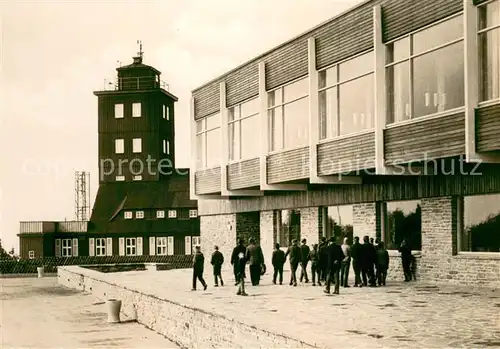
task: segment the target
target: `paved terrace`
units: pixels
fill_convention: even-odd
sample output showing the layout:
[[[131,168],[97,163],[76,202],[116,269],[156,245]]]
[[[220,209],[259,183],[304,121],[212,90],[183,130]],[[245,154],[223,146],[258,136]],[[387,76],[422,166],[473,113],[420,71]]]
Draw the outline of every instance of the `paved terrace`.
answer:
[[[105,274],[92,271],[91,277],[97,276],[100,280],[113,283],[123,287],[213,314],[217,314],[251,326],[301,341],[304,347],[349,348],[500,348],[500,290],[427,285],[417,282],[407,283],[391,282],[384,288],[341,288],[341,295],[325,295],[322,288],[307,283],[296,287],[272,285],[269,272],[258,287],[247,286],[248,297],[235,296],[234,282],[229,274],[225,275],[228,285],[214,289],[210,275],[205,275],[209,285],[208,291],[191,291],[191,270],[172,270],[167,271],[143,271]],[[259,347],[259,342],[257,337],[255,342],[238,343],[232,347]],[[192,347],[207,348],[207,344],[199,343]],[[191,325],[191,335],[196,335],[195,325]],[[285,273],[285,281],[290,276]]]
[[[0,279],[0,348],[121,348],[179,348],[178,346],[156,333],[135,322],[128,322],[126,318],[122,318],[123,322],[119,324],[107,324],[107,306],[101,302],[97,302],[91,294],[65,288],[57,284],[57,277],[47,277],[42,279],[32,278],[16,278]]]

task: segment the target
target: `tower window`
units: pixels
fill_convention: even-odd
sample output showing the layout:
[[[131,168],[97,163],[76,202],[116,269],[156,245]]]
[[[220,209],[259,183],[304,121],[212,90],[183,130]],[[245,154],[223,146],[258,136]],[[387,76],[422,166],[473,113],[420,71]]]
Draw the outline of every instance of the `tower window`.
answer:
[[[133,141],[133,153],[141,153],[142,151],[142,139],[140,138],[134,138]]]
[[[165,218],[165,211],[161,210],[157,210],[156,214],[157,218]]]
[[[115,178],[116,181],[125,181],[125,176],[121,175],[117,176]]]
[[[175,218],[177,217],[177,213],[176,210],[169,210],[168,213],[168,217],[171,218]]]
[[[189,217],[192,218],[197,218],[198,214],[197,210],[189,210]]]
[[[136,218],[139,219],[143,219],[144,217],[144,211],[137,211],[136,214]]]
[[[141,117],[141,103],[133,103],[132,106],[132,116],[135,117]]]
[[[135,175],[134,177],[133,175],[133,180],[136,181],[141,181],[143,179],[142,176],[143,175]]]
[[[124,212],[124,218],[127,219],[132,219],[133,217],[133,213],[131,211],[128,211]]]
[[[116,139],[115,142],[115,153],[118,154],[123,154],[124,152],[124,139]]]
[[[115,104],[114,107],[114,117],[117,118],[124,118],[124,105],[122,104]]]

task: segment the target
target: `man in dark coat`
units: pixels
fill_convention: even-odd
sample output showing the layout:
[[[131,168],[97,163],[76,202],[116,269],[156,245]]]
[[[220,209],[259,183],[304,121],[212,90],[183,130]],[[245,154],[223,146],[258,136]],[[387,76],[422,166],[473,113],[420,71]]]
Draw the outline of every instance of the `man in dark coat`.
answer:
[[[312,280],[313,286],[316,286],[316,275],[317,277],[317,283],[320,287],[321,285],[321,279],[320,281],[321,274],[319,262],[319,257],[318,244],[313,244],[313,248],[310,252],[309,257],[310,262],[311,260],[311,266]]]
[[[376,283],[374,270],[374,266],[376,262],[376,251],[374,245],[370,241],[369,236],[363,236],[363,243],[361,246],[362,270],[363,285],[365,286],[369,285],[371,287],[376,287]]]
[[[388,251],[385,249],[385,245],[383,241],[380,241],[378,244],[376,254],[377,252],[377,277],[378,285],[381,286],[385,286],[386,284],[387,271],[389,267],[389,263],[390,259]]]
[[[301,242],[302,243],[300,247],[301,251],[301,261],[300,263],[301,267],[300,282],[302,282],[305,278],[305,283],[309,282],[307,271],[307,266],[309,261],[309,257],[310,249],[308,245],[307,247],[307,241],[304,237]]]
[[[411,249],[409,246],[406,240],[407,239],[404,239],[401,244],[398,250],[401,253],[403,271],[404,271],[405,282],[408,282],[412,280],[412,269],[411,271],[412,257]]]
[[[301,250],[296,239],[292,239],[292,244],[288,249],[285,255],[285,260],[289,255],[289,259],[291,271],[291,277],[289,285],[292,286],[297,286],[297,280],[296,273],[298,266],[301,261],[302,256],[301,255]]]
[[[213,272],[215,283],[214,287],[218,287],[218,281],[220,278],[220,283],[222,287],[224,284],[221,274],[221,268],[224,261],[224,259],[223,255],[219,250],[218,246],[214,246],[214,251],[211,258],[211,263],[213,267]]]
[[[240,238],[237,245],[233,250],[231,258],[231,264],[233,267],[233,271],[235,279],[235,286],[239,285],[239,281],[238,276],[239,275],[238,271],[239,253],[241,253],[245,254],[246,252],[246,248],[244,245],[244,240]]]
[[[321,276],[320,280],[324,282],[326,281],[326,276],[328,260],[328,253],[327,248],[328,244],[326,238],[325,236],[321,237],[321,241],[318,248],[319,260],[318,260],[320,271]]]
[[[285,252],[280,249],[280,245],[276,242],[275,247],[275,248],[272,255],[272,264],[274,269],[273,278],[273,284],[276,284],[277,278],[279,274],[279,284],[282,285],[283,279],[283,266],[286,260],[285,256]]]
[[[192,291],[196,291],[197,281],[198,280],[200,281],[203,286],[205,291],[207,289],[207,285],[204,279],[203,280],[204,260],[205,262],[204,256],[201,250],[200,246],[196,246],[195,249],[195,253],[193,257],[193,265],[192,263],[193,269]]]
[[[341,264],[345,257],[343,252],[341,246],[337,244],[333,236],[330,240],[328,247],[328,266],[326,286],[324,292],[330,295],[330,287],[332,282],[336,283],[335,284],[334,294],[339,294],[340,283],[339,276]]]
[[[362,258],[361,244],[360,244],[358,235],[354,238],[354,242],[351,248],[351,255],[353,268],[355,275],[355,282],[354,287],[360,287],[363,285],[361,280]]]
[[[261,273],[264,262],[264,258],[263,253],[261,247],[257,245],[254,238],[250,238],[249,243],[250,243],[246,250],[246,259],[249,264],[250,276],[253,287],[259,285],[260,281]]]

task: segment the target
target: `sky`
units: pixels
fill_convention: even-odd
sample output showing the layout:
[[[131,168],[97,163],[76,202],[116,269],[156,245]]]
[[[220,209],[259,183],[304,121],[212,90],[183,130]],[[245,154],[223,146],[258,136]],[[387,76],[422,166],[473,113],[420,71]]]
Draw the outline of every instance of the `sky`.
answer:
[[[192,90],[206,82],[361,2],[361,0],[242,0],[72,1],[14,1],[4,0],[0,6],[1,21],[0,106],[0,237],[5,248],[19,250],[18,234],[20,221],[45,220],[71,220],[75,218],[74,171],[87,171],[91,173],[91,198],[92,204],[98,187],[97,100],[92,91],[103,89],[105,79],[115,79],[117,66],[131,63],[138,50],[137,40],[143,40],[144,64],[152,65],[162,72],[162,79],[169,84],[171,92],[180,98],[176,106],[176,155],[177,167],[189,167],[189,103]]]

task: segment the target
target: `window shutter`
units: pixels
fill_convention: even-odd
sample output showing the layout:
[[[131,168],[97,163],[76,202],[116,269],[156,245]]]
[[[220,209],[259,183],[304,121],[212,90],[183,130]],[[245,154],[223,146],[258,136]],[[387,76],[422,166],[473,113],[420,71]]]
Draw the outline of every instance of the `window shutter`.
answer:
[[[89,238],[89,256],[95,256],[95,239],[93,238]]]
[[[57,257],[61,257],[61,239],[56,239],[55,242],[55,256]]]
[[[156,254],[156,241],[155,237],[151,236],[153,237],[149,237],[149,255],[153,256],[154,255]]]
[[[120,256],[124,256],[125,254],[125,240],[122,236],[120,239],[119,237],[119,254]]]
[[[108,256],[112,256],[113,254],[113,239],[111,238],[107,238],[106,241],[106,255]]]
[[[78,238],[73,238],[72,243],[72,256],[76,257],[77,255],[78,257]]]
[[[167,236],[167,255],[174,255],[174,238],[173,236],[169,236],[168,238]]]
[[[190,255],[192,254],[191,243],[191,236],[186,236],[185,239],[185,253],[186,255]]]
[[[137,241],[136,251],[136,255],[141,256],[143,255],[143,238],[141,237],[137,237],[136,241]]]

